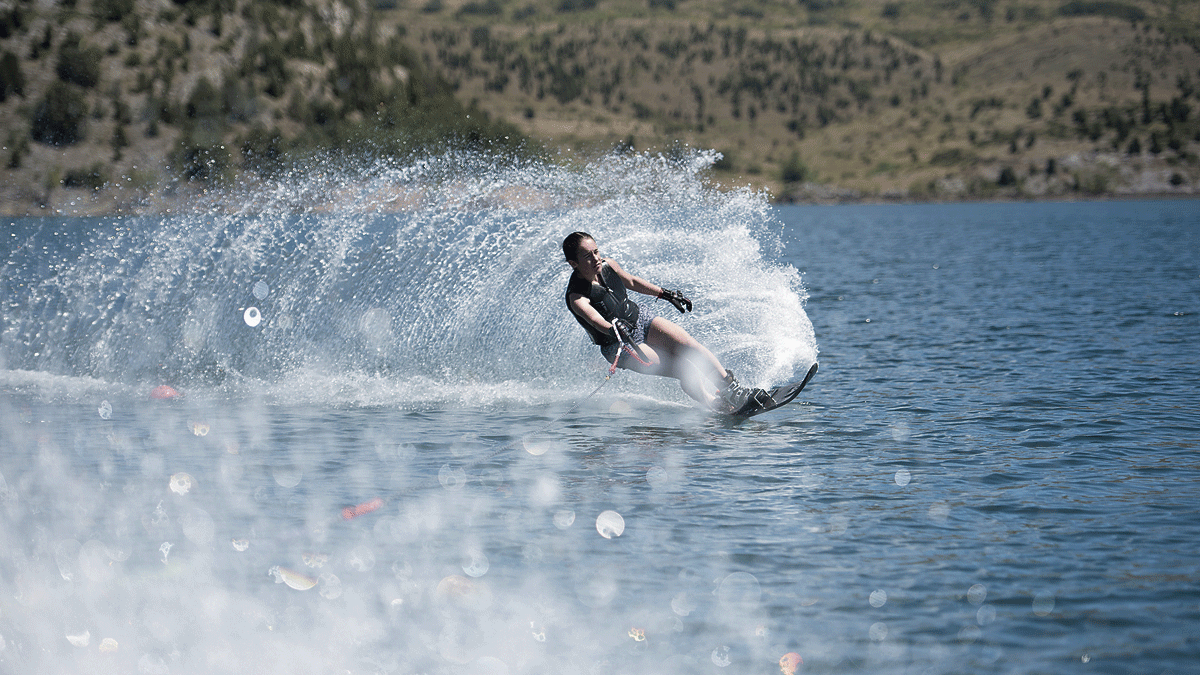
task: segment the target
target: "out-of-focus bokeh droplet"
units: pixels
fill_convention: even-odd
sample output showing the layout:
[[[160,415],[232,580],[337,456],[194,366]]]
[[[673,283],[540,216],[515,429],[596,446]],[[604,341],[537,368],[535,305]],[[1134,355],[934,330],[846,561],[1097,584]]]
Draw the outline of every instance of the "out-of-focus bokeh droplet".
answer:
[[[111,404],[107,400],[103,400],[98,409],[99,416],[103,419],[107,420],[110,419],[113,411]]]
[[[600,535],[607,539],[621,536],[625,528],[625,523],[623,517],[617,512],[610,510],[606,510],[597,517],[596,524],[596,528]]]
[[[869,597],[869,603],[872,607],[879,608],[886,604],[887,600],[887,593],[882,590],[874,590]]]
[[[448,490],[455,490],[463,488],[466,483],[466,475],[464,469],[453,467],[449,464],[445,464],[439,469],[438,478],[441,485]]]
[[[82,633],[72,634],[68,634],[65,636],[70,644],[76,647],[83,648],[88,646],[90,642],[90,631],[85,629]]]
[[[261,322],[262,316],[257,307],[252,306],[245,309],[243,316],[243,321],[250,327],[257,327]]]
[[[894,481],[896,485],[903,487],[908,485],[911,481],[911,475],[909,471],[905,469],[900,469],[894,473]]]
[[[982,584],[974,584],[968,589],[967,596],[968,601],[973,605],[978,606],[984,602],[987,596],[987,588]]]
[[[234,538],[231,543],[234,549],[239,552],[244,552],[249,548],[250,544],[249,539],[244,539]]]
[[[317,585],[317,579],[313,578],[292,570],[279,566],[273,566],[267,572],[275,579],[275,583],[283,583],[293,589],[302,591],[310,589]]]
[[[572,510],[558,510],[553,517],[553,521],[555,526],[560,529],[565,529],[571,526],[575,519],[575,512]]]
[[[103,653],[110,653],[118,650],[118,642],[112,638],[105,638],[99,646],[99,651]]]
[[[789,652],[781,657],[779,663],[781,672],[785,675],[795,675],[803,664],[803,660],[800,655],[794,652]]]
[[[210,430],[210,426],[204,422],[192,422],[191,427],[192,431],[195,436],[207,436]]]
[[[319,576],[320,585],[319,594],[324,598],[330,600],[336,599],[342,595],[342,584],[339,578],[335,575],[331,573],[325,573]]]
[[[256,299],[261,300],[265,299],[270,294],[270,287],[264,280],[258,280],[253,286],[252,293]]]
[[[882,622],[878,622],[871,625],[868,633],[871,640],[877,642],[886,639],[888,632],[887,626]]]
[[[711,660],[713,664],[721,668],[729,666],[731,662],[730,650],[728,646],[723,645],[714,649],[711,655]]]
[[[1055,599],[1053,594],[1047,591],[1043,591],[1036,594],[1032,602],[1032,609],[1035,615],[1042,617],[1047,616],[1052,613],[1055,606]]]
[[[490,566],[487,556],[481,552],[477,551],[471,551],[462,566],[464,573],[473,578],[479,578],[486,574]]]
[[[186,473],[182,472],[171,475],[169,483],[169,487],[172,492],[179,495],[185,495],[194,487],[195,483],[193,477]]]

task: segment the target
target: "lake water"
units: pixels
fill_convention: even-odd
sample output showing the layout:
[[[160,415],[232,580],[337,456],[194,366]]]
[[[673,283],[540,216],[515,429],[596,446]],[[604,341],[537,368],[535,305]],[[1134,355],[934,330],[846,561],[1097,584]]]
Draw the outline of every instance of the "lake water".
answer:
[[[449,156],[421,164],[328,172],[208,198],[183,215],[145,218],[5,220],[0,387],[0,671],[16,673],[779,673],[795,653],[806,673],[1189,673],[1200,650],[1200,340],[1200,211],[1195,202],[1153,202],[770,207],[762,195],[714,191],[699,179],[706,157],[676,162],[643,156],[606,159],[573,171]],[[573,229],[587,230],[630,271],[689,293],[697,311],[675,318],[750,383],[782,382],[819,360],[821,370],[794,405],[736,424],[695,408],[674,383],[622,371],[605,381],[605,364],[561,304],[567,273],[557,245]],[[182,396],[151,398],[160,384]]]

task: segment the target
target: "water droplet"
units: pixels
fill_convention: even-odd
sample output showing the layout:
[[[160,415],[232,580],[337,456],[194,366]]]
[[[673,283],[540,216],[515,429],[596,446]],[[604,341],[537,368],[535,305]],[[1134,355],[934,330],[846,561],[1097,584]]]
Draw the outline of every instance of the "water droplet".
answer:
[[[671,602],[671,607],[674,613],[680,616],[687,616],[696,609],[696,604],[689,596],[686,592],[681,592],[674,597]]]
[[[896,485],[903,487],[908,485],[911,480],[911,475],[909,471],[905,469],[899,469],[894,476],[894,481]]]
[[[1036,594],[1032,602],[1032,610],[1034,614],[1040,617],[1048,616],[1053,610],[1055,606],[1055,599],[1053,594],[1047,591],[1043,591]]]
[[[194,435],[203,437],[209,433],[210,429],[209,424],[202,422],[191,422],[191,428]]]
[[[894,440],[898,442],[907,441],[911,436],[911,431],[907,423],[901,422],[891,426],[891,434]]]
[[[748,609],[758,604],[761,597],[761,587],[756,577],[752,574],[745,572],[735,572],[726,576],[721,582],[718,588],[717,595],[720,602],[727,605]]]
[[[575,519],[575,512],[572,510],[560,510],[555,513],[553,520],[555,526],[560,529],[565,529],[571,526]]]
[[[478,578],[486,574],[489,568],[489,562],[487,556],[478,551],[471,551],[468,555],[468,559],[463,563],[462,568],[465,574],[474,578]]]
[[[869,604],[873,607],[878,608],[885,605],[887,601],[887,593],[882,590],[874,590],[869,597]]]
[[[113,411],[111,404],[107,400],[103,400],[98,409],[99,416],[103,419],[107,420],[110,419]]]
[[[254,297],[261,301],[269,295],[270,291],[269,285],[264,280],[259,280],[253,285],[252,292]]]
[[[373,551],[369,548],[365,546],[358,546],[351,550],[346,562],[354,569],[361,572],[369,571],[375,566],[375,557]]]
[[[108,653],[116,651],[118,648],[118,642],[112,638],[105,638],[101,643],[98,650],[103,653]]]
[[[162,561],[165,565],[168,561],[169,550],[173,547],[173,544],[169,542],[165,542],[159,547],[159,551],[162,557]]]
[[[246,324],[251,327],[255,327],[259,325],[262,319],[261,313],[259,312],[258,308],[251,306],[244,311],[243,318]]]
[[[979,626],[987,626],[994,622],[996,615],[996,611],[994,607],[990,605],[983,605],[979,607],[976,616],[976,621]]]
[[[73,634],[67,634],[65,636],[69,643],[76,647],[82,648],[88,646],[90,642],[90,631],[85,629],[82,633]]]
[[[439,469],[438,478],[441,485],[448,490],[455,490],[463,488],[466,483],[466,475],[464,469],[452,467],[450,464],[445,464]]]
[[[548,441],[533,441],[525,437],[522,441],[524,449],[530,454],[534,456],[540,456],[544,454],[550,449],[551,443]]]
[[[275,583],[283,583],[296,590],[309,590],[317,584],[317,579],[312,578],[289,569],[278,566],[273,566],[267,572],[275,579]]]
[[[669,479],[669,474],[665,469],[659,466],[653,466],[646,472],[647,482],[655,489],[660,489],[664,487]]]
[[[722,668],[726,667],[731,664],[730,650],[728,646],[723,645],[714,649],[711,655],[712,664]]]
[[[283,464],[272,467],[272,475],[276,483],[281,487],[290,489],[296,487],[301,481],[303,476],[303,472],[301,468],[295,465],[289,464]]]
[[[596,528],[600,535],[607,539],[621,536],[625,528],[625,523],[623,518],[619,513],[610,510],[606,510],[597,517],[596,524]]]
[[[987,589],[985,585],[981,584],[974,584],[968,589],[967,596],[968,601],[973,605],[978,606],[984,602],[987,596]]]
[[[945,524],[948,520],[950,513],[950,506],[942,502],[938,502],[929,507],[928,512],[930,519],[939,524]]]
[[[335,575],[331,573],[325,573],[319,576],[320,587],[319,594],[324,598],[330,600],[338,598],[342,595],[342,585],[340,579]]]
[[[176,494],[181,495],[186,495],[192,488],[195,484],[193,477],[186,473],[181,472],[175,474],[170,477],[169,485],[169,489]]]
[[[871,625],[869,629],[869,637],[871,640],[876,642],[884,640],[888,634],[888,629],[885,623],[881,622],[878,622]]]
[[[798,653],[790,652],[781,657],[779,663],[781,672],[785,675],[795,675],[797,669],[803,665],[803,660]]]
[[[231,541],[233,548],[237,551],[242,552],[246,551],[249,547],[250,543],[248,539],[241,539],[235,538]]]
[[[959,641],[968,643],[972,643],[978,640],[982,637],[982,630],[977,626],[973,625],[969,625],[962,628],[957,635]]]

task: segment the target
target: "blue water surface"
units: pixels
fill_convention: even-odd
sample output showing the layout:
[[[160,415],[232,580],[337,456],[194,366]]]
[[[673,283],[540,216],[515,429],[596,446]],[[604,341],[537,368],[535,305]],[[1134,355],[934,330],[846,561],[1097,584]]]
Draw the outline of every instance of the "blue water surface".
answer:
[[[434,350],[421,342],[423,366],[416,377],[384,368],[338,379],[347,360],[328,355],[338,372],[319,373],[308,342],[304,376],[285,380],[301,397],[241,375],[196,375],[187,396],[167,402],[145,398],[153,379],[129,379],[62,354],[42,362],[11,336],[39,336],[22,309],[10,303],[0,411],[0,543],[0,663],[6,672],[317,673],[778,673],[785,653],[801,655],[804,673],[1186,673],[1200,651],[1200,392],[1200,211],[1192,201],[1151,202],[771,207],[751,239],[762,243],[760,288],[783,278],[756,306],[763,325],[804,294],[821,370],[795,404],[741,423],[725,421],[696,408],[670,383],[622,371],[605,383],[603,364],[562,308],[559,287],[546,280],[529,326],[564,326],[542,340],[570,353],[534,354],[500,316],[471,319],[499,336],[490,353],[445,346],[466,367],[431,367]],[[674,318],[751,374],[773,372],[749,345],[768,329],[725,308],[719,270],[692,270],[695,254],[645,258],[635,232],[605,222],[626,267],[672,277],[697,299],[697,313]],[[104,329],[126,343],[141,334],[170,354],[174,338],[145,329]],[[240,322],[247,297],[216,304]],[[557,266],[533,279],[560,281]],[[542,264],[513,254],[512,266]],[[552,251],[556,234],[533,248]],[[380,357],[401,369],[406,356]]]

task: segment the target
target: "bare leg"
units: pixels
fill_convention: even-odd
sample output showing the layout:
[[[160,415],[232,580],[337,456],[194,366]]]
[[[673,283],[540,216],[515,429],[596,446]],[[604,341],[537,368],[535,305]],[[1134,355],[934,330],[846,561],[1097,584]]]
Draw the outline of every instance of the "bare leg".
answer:
[[[647,329],[646,342],[662,361],[658,374],[680,380],[682,388],[692,398],[709,407],[716,398],[715,394],[719,382],[726,376],[726,372],[716,357],[682,328],[665,318],[656,317]]]

